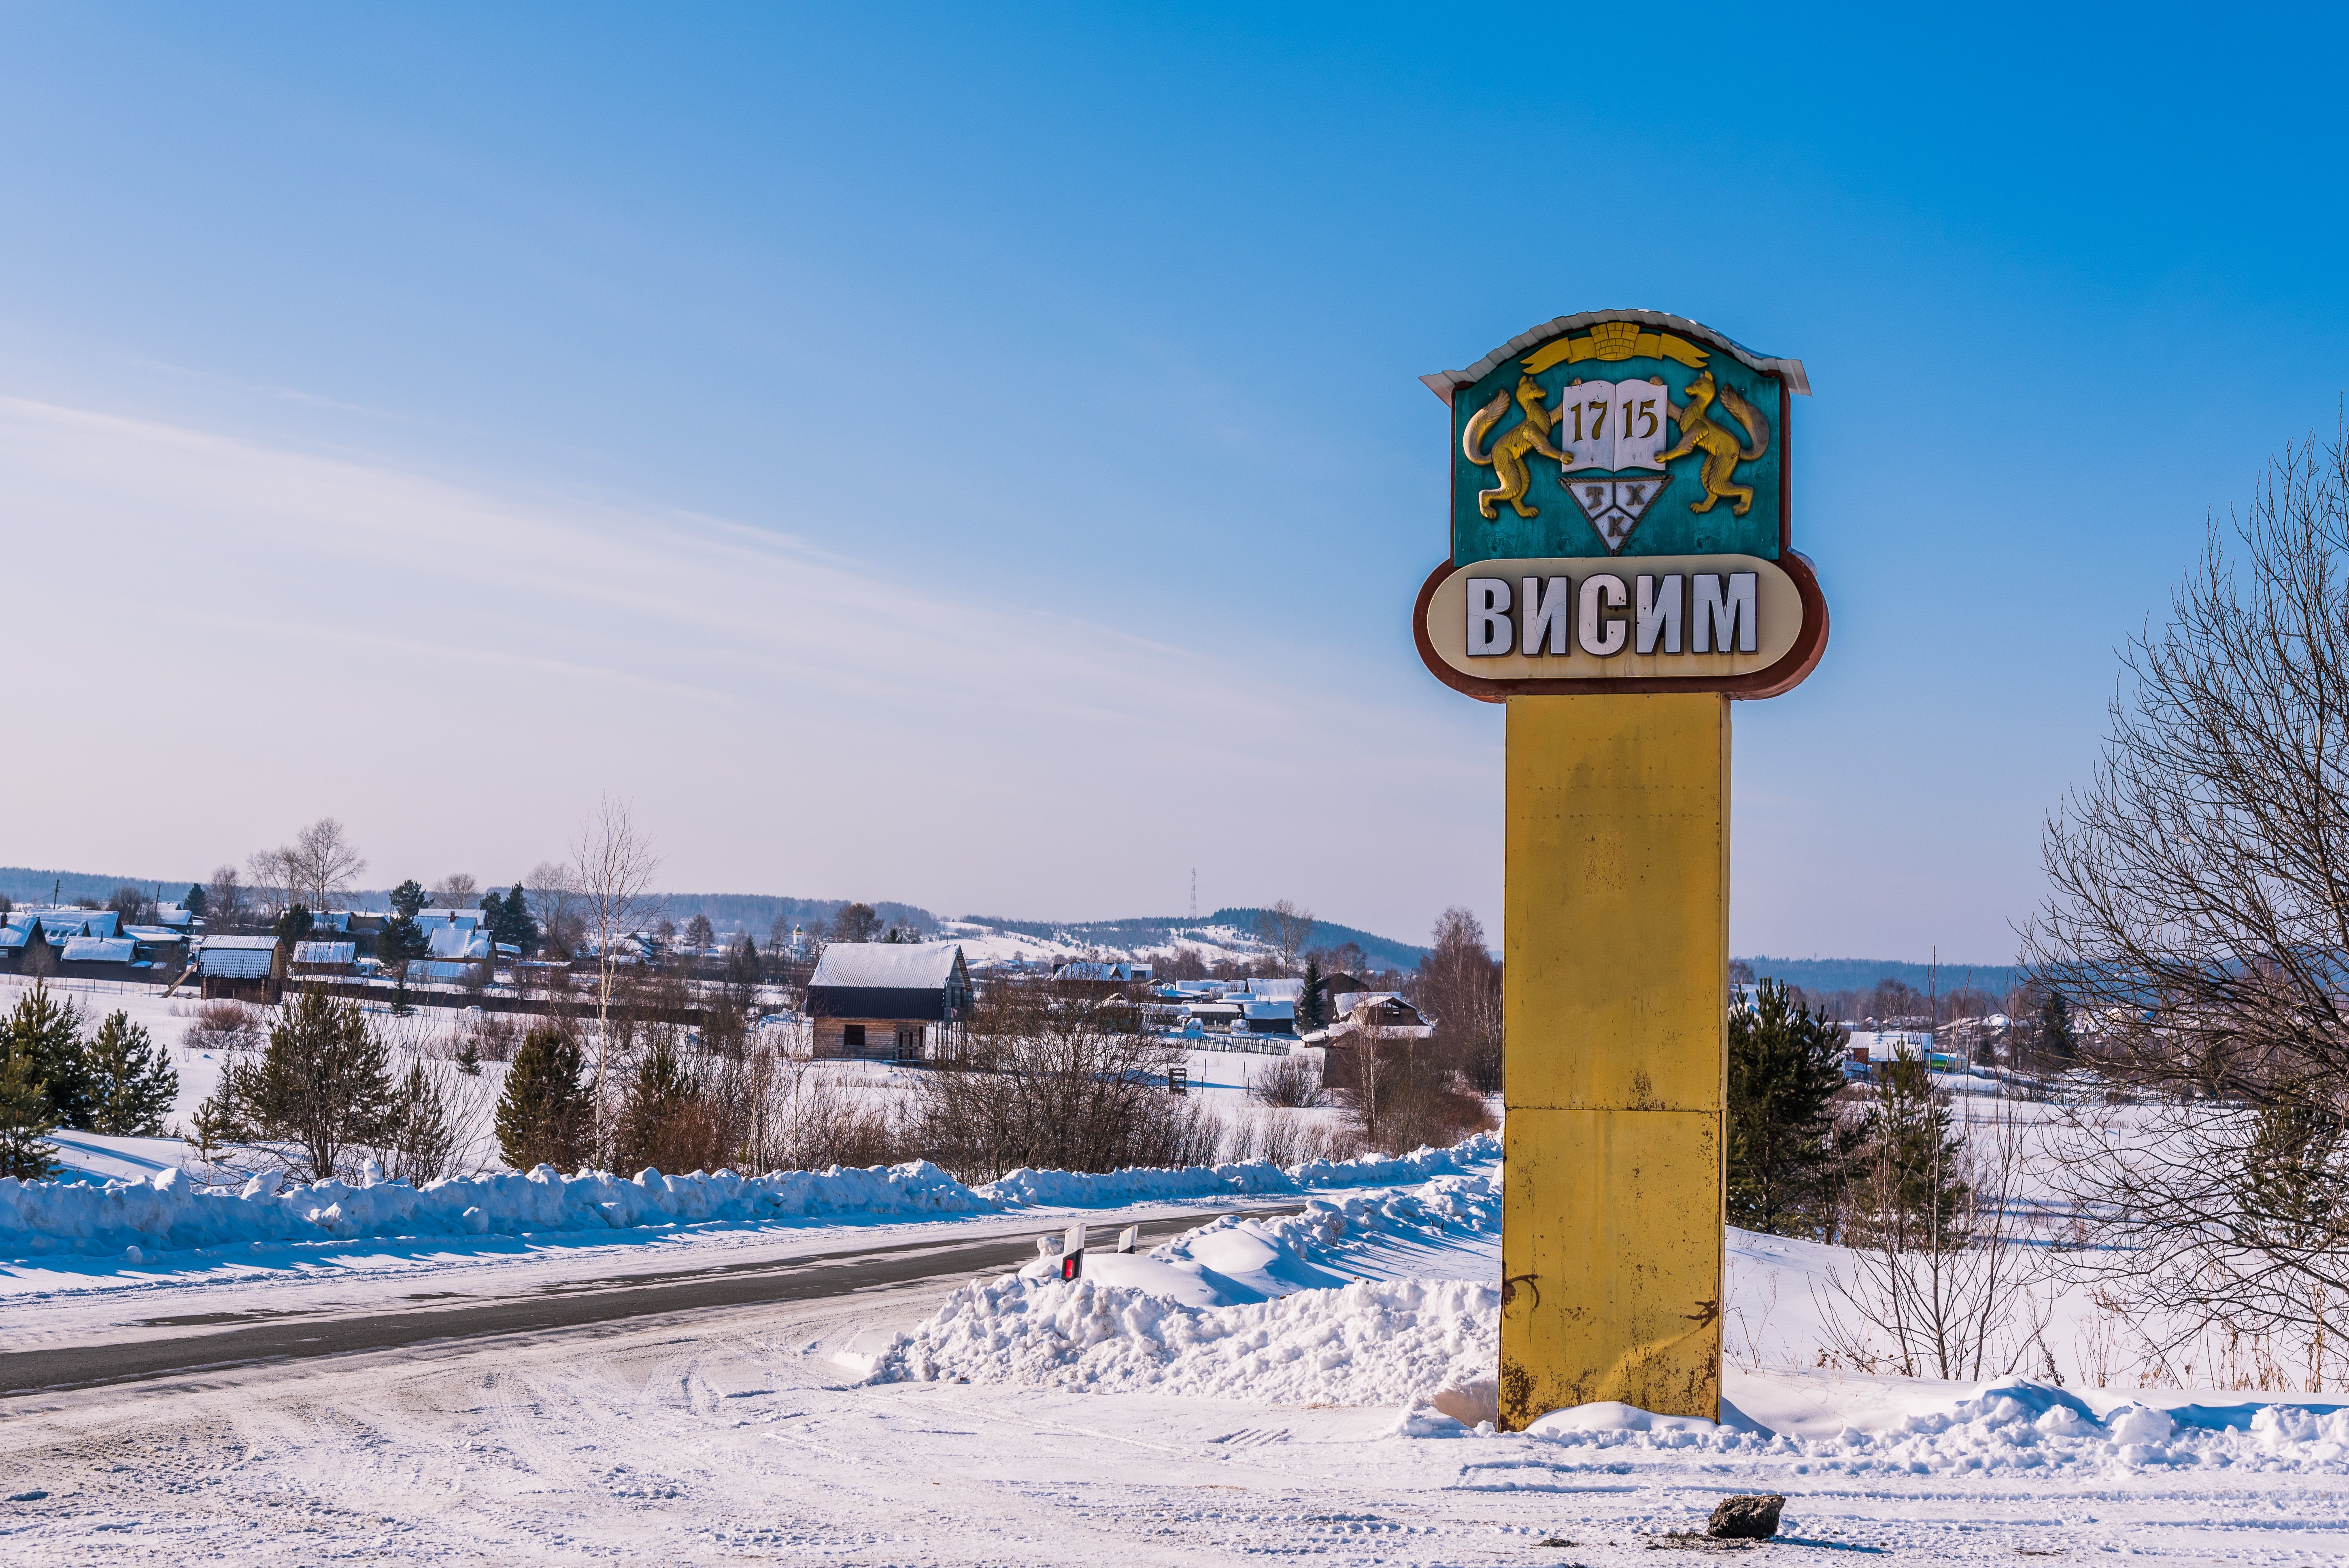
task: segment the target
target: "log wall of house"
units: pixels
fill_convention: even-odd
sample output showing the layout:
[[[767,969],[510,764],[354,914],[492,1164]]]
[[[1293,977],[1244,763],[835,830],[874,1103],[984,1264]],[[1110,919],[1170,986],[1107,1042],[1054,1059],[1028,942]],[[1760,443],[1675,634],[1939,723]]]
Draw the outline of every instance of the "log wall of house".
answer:
[[[819,1058],[882,1060],[921,1059],[925,1056],[928,1026],[918,1020],[820,1017],[812,1020],[812,1052]],[[853,1026],[862,1026],[864,1040],[861,1047],[852,1047],[847,1041],[847,1031]]]

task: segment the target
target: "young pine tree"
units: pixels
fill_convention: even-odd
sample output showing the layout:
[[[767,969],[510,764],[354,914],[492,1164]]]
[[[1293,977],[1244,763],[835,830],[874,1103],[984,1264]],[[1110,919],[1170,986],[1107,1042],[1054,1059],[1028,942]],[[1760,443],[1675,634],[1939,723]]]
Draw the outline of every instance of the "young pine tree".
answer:
[[[662,1038],[642,1056],[619,1112],[615,1131],[615,1164],[619,1169],[666,1168],[670,1171],[687,1171],[708,1163],[706,1101],[699,1078],[669,1042]]]
[[[1884,1075],[1872,1085],[1857,1140],[1855,1189],[1847,1228],[1860,1243],[1902,1252],[1944,1252],[1963,1246],[1970,1230],[1971,1188],[1966,1179],[1965,1146],[1955,1131],[1946,1097],[1934,1088],[1928,1065],[1921,1057],[1905,1054],[1885,1067]]]
[[[13,1177],[20,1181],[42,1181],[53,1174],[55,1145],[47,1137],[57,1126],[47,1097],[35,1071],[29,1053],[15,1047],[13,1040],[0,1037],[0,1177]]]
[[[495,1129],[504,1160],[515,1170],[524,1171],[543,1163],[574,1171],[585,1162],[587,1142],[593,1119],[589,1093],[583,1081],[584,1059],[578,1044],[569,1032],[551,1026],[530,1030],[515,1054],[496,1113]]]
[[[314,1181],[336,1176],[358,1147],[385,1147],[394,1133],[398,1101],[390,1078],[388,1050],[357,1005],[306,992],[285,1005],[257,1062],[229,1062],[216,1100],[236,1123],[270,1140],[295,1146],[296,1172]]]
[[[420,1187],[449,1174],[457,1143],[445,1096],[439,1081],[419,1059],[412,1063],[395,1092],[383,1144],[389,1178]]]
[[[0,1040],[6,1050],[26,1059],[27,1075],[44,1095],[54,1123],[79,1130],[91,1129],[94,1101],[80,1036],[83,1019],[75,1003],[53,996],[43,981],[37,981],[0,1025]]]
[[[176,1099],[180,1083],[167,1049],[152,1042],[144,1027],[129,1021],[126,1012],[119,1010],[109,1016],[84,1047],[83,1055],[92,1107],[90,1129],[109,1136],[159,1136],[163,1130],[163,1120]]]
[[[389,891],[388,903],[396,914],[411,920],[425,907],[429,896],[421,885],[410,877]]]
[[[1834,1159],[1832,1099],[1843,1085],[1844,1035],[1828,1018],[1796,1005],[1785,983],[1764,978],[1754,1006],[1733,1008],[1728,1022],[1727,1192],[1731,1223],[1776,1234],[1815,1234],[1824,1212]]]

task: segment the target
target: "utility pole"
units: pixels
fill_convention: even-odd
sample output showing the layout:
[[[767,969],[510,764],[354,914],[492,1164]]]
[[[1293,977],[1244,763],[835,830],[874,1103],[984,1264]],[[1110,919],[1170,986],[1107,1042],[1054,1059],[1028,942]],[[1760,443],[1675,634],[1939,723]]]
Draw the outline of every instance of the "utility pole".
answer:
[[[1190,878],[1191,882],[1189,911],[1189,920],[1195,923],[1198,918],[1197,906],[1196,872],[1195,867],[1191,870]]]

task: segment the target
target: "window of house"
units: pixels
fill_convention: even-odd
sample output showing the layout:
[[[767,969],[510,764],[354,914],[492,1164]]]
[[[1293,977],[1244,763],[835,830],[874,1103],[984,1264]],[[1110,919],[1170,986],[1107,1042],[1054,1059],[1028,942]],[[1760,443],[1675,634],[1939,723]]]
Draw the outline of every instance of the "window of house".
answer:
[[[859,1024],[843,1025],[843,1047],[852,1050],[860,1050],[865,1046],[865,1026]]]

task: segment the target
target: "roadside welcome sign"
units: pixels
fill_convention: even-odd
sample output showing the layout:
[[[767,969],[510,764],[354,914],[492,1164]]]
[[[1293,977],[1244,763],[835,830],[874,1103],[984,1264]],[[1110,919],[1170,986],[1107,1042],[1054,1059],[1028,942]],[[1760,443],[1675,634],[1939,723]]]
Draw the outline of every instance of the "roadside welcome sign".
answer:
[[[1652,312],[1609,312],[1566,317],[1517,337],[1468,368],[1423,378],[1452,408],[1450,552],[1422,589],[1415,632],[1423,660],[1439,679],[1474,696],[1716,690],[1744,697],[1775,696],[1804,679],[1826,646],[1826,610],[1809,566],[1791,547],[1789,435],[1792,397],[1809,392],[1801,363],[1756,356],[1696,324]]]
[[[1606,311],[1560,317],[1511,340],[1466,368],[1422,378],[1451,407],[1449,552],[1420,588],[1413,633],[1426,667],[1456,691],[1506,706],[1504,1078],[1506,1163],[1500,1361],[1502,1426],[1518,1430],[1550,1409],[1615,1399],[1661,1413],[1718,1418],[1722,1342],[1731,699],[1775,696],[1809,675],[1827,642],[1827,611],[1810,564],[1793,548],[1791,491],[1792,398],[1810,392],[1801,362],[1757,355],[1700,324],[1652,311]]]

